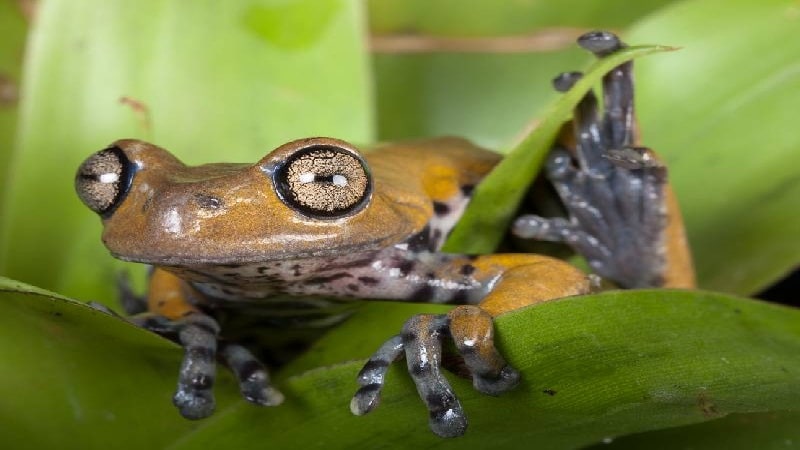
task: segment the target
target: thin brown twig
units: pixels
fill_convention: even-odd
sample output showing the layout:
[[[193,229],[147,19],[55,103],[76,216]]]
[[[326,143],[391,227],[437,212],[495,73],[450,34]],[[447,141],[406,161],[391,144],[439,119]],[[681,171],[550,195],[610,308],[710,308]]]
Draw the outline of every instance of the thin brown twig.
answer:
[[[444,52],[455,53],[532,53],[556,51],[573,46],[576,38],[589,29],[570,27],[554,27],[539,30],[533,33],[516,35],[476,37],[445,37],[428,35],[406,34],[375,34],[370,37],[370,47],[372,52],[379,53],[440,53]]]

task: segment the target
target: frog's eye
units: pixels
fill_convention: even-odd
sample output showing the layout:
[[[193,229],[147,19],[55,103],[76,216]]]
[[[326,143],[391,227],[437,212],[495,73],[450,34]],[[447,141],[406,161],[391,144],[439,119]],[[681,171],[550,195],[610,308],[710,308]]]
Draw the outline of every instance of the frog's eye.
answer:
[[[278,195],[285,204],[307,216],[322,219],[338,218],[354,214],[367,204],[371,196],[372,184],[368,168],[364,160],[355,152],[349,149],[329,144],[317,144],[297,150],[275,169],[273,179]]]
[[[75,180],[75,187],[78,195],[85,205],[100,215],[107,216],[117,207],[126,194],[130,186],[133,173],[133,166],[120,148],[112,147],[100,151],[92,155],[83,162],[77,172]]]

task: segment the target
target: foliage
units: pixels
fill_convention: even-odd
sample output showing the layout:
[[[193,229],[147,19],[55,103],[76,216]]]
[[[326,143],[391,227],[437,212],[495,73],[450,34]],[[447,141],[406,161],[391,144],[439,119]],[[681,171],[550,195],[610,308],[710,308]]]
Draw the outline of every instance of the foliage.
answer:
[[[498,400],[475,394],[463,380],[453,380],[471,420],[467,437],[445,442],[428,433],[424,411],[402,371],[393,369],[382,407],[367,417],[351,417],[347,408],[359,362],[411,314],[437,306],[371,304],[276,376],[288,402],[268,411],[245,405],[228,376],[216,388],[221,411],[203,422],[183,421],[169,403],[181,351],[170,343],[67,298],[101,300],[116,308],[113,278],[123,265],[112,261],[99,241],[100,222],[79,203],[71,188],[75,168],[90,153],[121,137],[139,137],[167,147],[187,162],[252,161],[286,140],[312,135],[331,135],[358,143],[446,134],[462,135],[502,152],[528,142],[530,173],[518,178],[496,176],[484,191],[523,190],[558,122],[579,95],[556,97],[548,82],[557,72],[586,67],[591,57],[576,49],[571,39],[582,31],[597,28],[624,29],[627,43],[680,45],[681,50],[636,60],[638,107],[645,142],[665,157],[684,212],[702,287],[746,297],[796,267],[800,253],[797,169],[800,134],[793,125],[800,96],[800,6],[788,0],[589,1],[535,2],[380,0],[365,5],[355,0],[125,1],[42,0],[28,37],[24,63],[20,57],[27,26],[14,1],[3,0],[0,9],[0,274],[40,288],[0,278],[0,358],[4,362],[0,434],[10,447],[107,447],[111,441],[130,447],[204,448],[253,445],[326,447],[415,445],[425,447],[507,447],[534,442],[542,448],[570,448],[632,433],[643,433],[614,440],[610,447],[698,445],[729,448],[726,442],[708,438],[721,432],[739,436],[738,447],[774,446],[797,440],[799,311],[717,293],[632,291],[568,299],[509,314],[497,320],[502,349],[524,373],[524,386]],[[421,38],[427,49],[456,41],[463,53],[402,53],[390,45],[410,36]],[[518,199],[493,193],[471,205],[477,211],[508,211]],[[480,44],[508,35],[521,36],[524,52],[502,45],[489,52]],[[522,131],[534,119],[542,126],[526,140]],[[470,226],[452,246],[470,246]],[[368,52],[366,22],[374,35],[374,52]],[[20,104],[3,94],[19,86]]]

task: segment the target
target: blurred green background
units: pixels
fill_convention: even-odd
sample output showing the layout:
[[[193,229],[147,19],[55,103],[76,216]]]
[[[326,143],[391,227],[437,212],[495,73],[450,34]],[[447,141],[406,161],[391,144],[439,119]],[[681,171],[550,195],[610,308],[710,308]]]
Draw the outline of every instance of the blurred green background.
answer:
[[[499,152],[509,151],[555,97],[549,81],[558,72],[586,67],[591,58],[573,44],[575,36],[592,29],[617,30],[629,44],[670,44],[683,49],[636,60],[637,104],[644,143],[664,155],[684,213],[702,288],[744,296],[754,295],[796,268],[800,259],[800,133],[796,127],[800,90],[800,5],[796,0],[569,1],[413,0],[240,0],[236,1],[0,0],[0,275],[82,300],[97,300],[115,307],[114,275],[125,265],[112,260],[100,243],[100,221],[79,202],[71,187],[75,169],[87,155],[122,137],[142,138],[166,147],[188,163],[255,160],[289,139],[315,135],[334,136],[360,144],[447,134],[464,136]],[[153,378],[172,371],[178,354],[173,347],[116,323],[90,326],[74,348],[96,344],[95,327],[133,336],[138,345],[170,348],[171,356],[121,361],[111,373],[126,373],[150,363]],[[23,328],[10,326],[0,359],[19,361],[41,376],[31,386],[50,383],[52,376],[12,345],[31,336]],[[96,356],[44,344],[52,370],[80,361],[92,370],[76,371],[78,378],[103,366]],[[46,302],[40,309],[9,306],[24,322],[26,317],[52,332],[54,325]],[[165,399],[166,423],[153,436],[183,435],[196,426],[175,420]],[[33,422],[49,400],[45,395],[38,404],[25,398],[9,405],[30,405]],[[19,372],[5,383],[10,394],[26,381]],[[14,305],[19,289],[8,283],[8,305]],[[761,418],[751,419],[755,425],[791,422]],[[59,423],[93,425],[74,416]],[[0,421],[17,415],[10,408],[1,410]],[[377,326],[375,337],[385,337],[386,327]],[[24,431],[32,422],[21,421],[15,428]],[[140,442],[177,442],[167,437]],[[168,392],[173,381],[170,374],[163,384]]]

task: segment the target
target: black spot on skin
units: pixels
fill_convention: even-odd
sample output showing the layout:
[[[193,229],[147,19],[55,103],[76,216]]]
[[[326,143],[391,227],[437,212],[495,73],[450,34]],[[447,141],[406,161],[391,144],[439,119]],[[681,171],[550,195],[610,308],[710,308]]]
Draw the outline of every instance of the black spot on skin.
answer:
[[[372,383],[362,387],[357,391],[356,395],[364,395],[368,394],[371,395],[375,392],[380,390],[381,388],[381,384],[377,383]]]
[[[343,278],[352,277],[352,275],[348,273],[344,272],[340,272],[332,275],[326,276],[319,276],[306,279],[306,283],[311,284],[323,284],[331,282]]]
[[[475,187],[476,186],[468,184],[466,185],[462,185],[460,189],[461,189],[462,194],[465,196],[470,197]]]
[[[293,275],[298,278],[301,274],[301,270],[300,272],[301,267],[298,263],[294,265],[289,268],[293,271]]]
[[[406,240],[408,246],[408,250],[412,252],[433,251],[433,246],[430,237],[430,228],[427,226],[420,231],[420,232]]]
[[[282,278],[278,275],[270,274],[265,274],[267,275],[262,275],[257,278],[260,280],[262,280],[274,286],[285,286],[285,283],[284,283]]]
[[[205,323],[199,322],[195,322],[197,323],[192,323],[191,325],[204,331],[212,335],[216,335],[216,330],[215,330],[210,326]],[[191,314],[194,311],[190,311]]]
[[[468,296],[468,292],[465,288],[460,290],[456,291],[454,295],[451,298],[448,303],[457,304],[467,304]]]
[[[448,404],[452,404],[452,397],[445,395],[439,395],[433,393],[426,395],[426,402],[428,406],[430,411],[431,417],[437,420],[442,420],[441,414],[445,412],[448,408],[449,410]]]
[[[400,275],[403,277],[407,276],[413,269],[415,265],[415,261],[411,260],[403,260],[397,265],[397,269],[399,269]]]
[[[411,374],[418,377],[425,376],[429,374],[431,370],[431,363],[419,363],[414,365],[410,368]]]
[[[145,214],[150,207],[151,206],[153,197],[151,196],[147,198],[143,204],[141,210]]]
[[[470,264],[465,264],[461,266],[460,271],[461,274],[467,276],[472,275],[475,271],[476,267]]]
[[[379,280],[372,277],[362,276],[357,278],[361,283],[365,285],[372,286],[379,284]]]
[[[416,341],[417,337],[417,336],[414,332],[406,331],[408,332],[403,332],[401,335],[402,340],[405,345],[409,345],[415,341]]]
[[[194,197],[197,204],[201,208],[209,210],[216,210],[220,209],[224,207],[223,201],[219,198],[211,195],[200,193],[196,193]]]
[[[442,234],[442,230],[438,229],[434,229],[432,233],[431,239],[432,245],[437,246],[441,240]]]
[[[407,299],[413,301],[426,302],[430,302],[434,296],[434,290],[432,286],[425,284],[413,292]]]
[[[436,273],[431,271],[426,273],[426,278],[430,280],[435,279],[437,275],[436,274]]]
[[[346,286],[348,290],[355,291],[353,292],[358,292],[360,288],[360,286],[356,284],[352,283],[351,283]]]
[[[261,266],[257,268],[258,273],[263,275],[269,268],[265,266]]]
[[[438,216],[443,216],[447,215],[450,211],[450,207],[446,203],[435,201],[433,201],[433,207],[434,213]]]
[[[550,389],[546,389],[542,391],[542,392],[550,396],[555,396],[557,392],[557,391]]]
[[[328,270],[343,269],[348,269],[362,267],[367,266],[373,263],[375,258],[371,256],[367,258],[336,264],[332,264],[327,266]]]
[[[256,361],[252,359],[248,359],[240,364],[237,371],[239,380],[245,381],[251,379],[255,374],[260,372],[264,372],[264,369],[262,365]]]
[[[372,372],[386,368],[389,364],[389,362],[385,360],[370,359],[363,367],[359,373],[362,374],[369,372]]]

